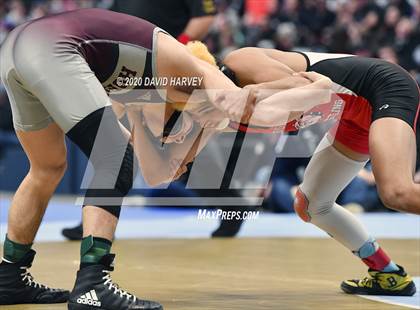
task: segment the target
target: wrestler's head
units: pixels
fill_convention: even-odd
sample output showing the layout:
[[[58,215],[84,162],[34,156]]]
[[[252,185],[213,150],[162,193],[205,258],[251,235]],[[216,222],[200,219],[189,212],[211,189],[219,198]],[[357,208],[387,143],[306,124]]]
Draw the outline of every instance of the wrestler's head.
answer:
[[[202,128],[214,128],[221,129],[227,127],[227,120],[223,113],[219,111],[211,104],[200,99],[194,98],[194,94],[189,99],[188,103],[184,102],[171,102],[165,105],[159,106],[150,105],[143,108],[143,113],[146,125],[154,136],[161,139],[165,143],[182,143],[192,130],[195,124]],[[199,41],[194,41],[187,44],[186,49],[194,56],[202,61],[203,66],[210,66],[218,67],[216,59],[209,51],[206,45]],[[162,127],[164,128],[162,133]]]

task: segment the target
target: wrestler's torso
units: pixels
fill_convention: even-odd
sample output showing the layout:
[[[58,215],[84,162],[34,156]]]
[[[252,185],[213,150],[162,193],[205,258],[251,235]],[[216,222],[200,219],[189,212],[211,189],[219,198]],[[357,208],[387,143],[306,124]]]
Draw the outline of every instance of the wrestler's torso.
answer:
[[[289,52],[275,53],[271,56],[296,71],[313,71],[330,78],[333,84],[331,89],[332,93],[330,102],[320,104],[304,114],[300,119],[291,121],[281,129],[285,131],[294,131],[317,123],[321,123],[333,120],[337,121],[344,119],[368,131],[373,119],[372,115],[376,113],[385,107],[390,106],[417,111],[418,102],[418,93],[416,84],[405,70],[398,66],[379,59],[361,57],[345,54],[334,54],[305,52],[301,53]]]
[[[42,54],[48,53],[52,55],[40,55],[40,57],[64,57],[69,54],[78,54],[83,57],[108,94],[116,100],[122,102],[136,102],[139,96],[142,97],[142,101],[153,100],[153,91],[145,96],[144,90],[156,89],[156,83],[152,83],[156,75],[156,40],[157,34],[161,29],[143,19],[102,9],[83,9],[49,16],[29,22],[21,27],[22,35],[26,41],[31,40],[35,46],[42,45]],[[33,56],[36,60],[36,50]],[[140,91],[133,92],[134,88]]]
[[[306,71],[314,71],[330,78],[333,82],[333,92],[343,99],[345,105],[342,118],[360,126],[365,129],[368,130],[372,121],[381,117],[390,116],[400,118],[405,120],[411,125],[415,126],[419,103],[419,93],[417,84],[407,71],[397,65],[381,59],[336,54],[316,53],[301,53],[307,60]],[[387,113],[388,108],[392,113]]]

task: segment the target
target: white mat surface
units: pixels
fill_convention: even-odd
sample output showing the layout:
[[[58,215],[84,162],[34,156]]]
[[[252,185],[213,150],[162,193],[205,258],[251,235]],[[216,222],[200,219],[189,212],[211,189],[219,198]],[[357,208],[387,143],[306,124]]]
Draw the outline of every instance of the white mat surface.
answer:
[[[414,277],[413,279],[416,284],[417,290],[417,292],[414,296],[410,297],[404,297],[382,296],[360,296],[360,297],[371,300],[388,304],[396,305],[399,306],[414,309],[420,309],[420,277]]]

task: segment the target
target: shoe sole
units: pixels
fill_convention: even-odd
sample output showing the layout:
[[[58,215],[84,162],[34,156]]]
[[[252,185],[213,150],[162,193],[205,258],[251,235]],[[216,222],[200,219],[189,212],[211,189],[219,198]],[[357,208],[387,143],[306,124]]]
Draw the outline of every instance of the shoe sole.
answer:
[[[67,303],[69,299],[68,297],[64,297],[60,299],[57,299],[53,301],[46,301],[40,300],[36,301],[30,300],[32,301],[20,301],[10,300],[10,296],[0,296],[0,306],[10,305],[27,304],[34,304],[39,305],[43,304],[47,305],[56,304],[60,304]]]
[[[90,310],[94,309],[101,310],[106,310],[106,309],[98,307],[88,306],[90,305],[84,305],[72,303],[68,303],[68,310]]]
[[[4,306],[9,305],[7,306],[20,305],[26,305],[30,304],[35,305],[45,305],[62,304],[67,303],[67,300],[62,301],[46,302],[36,302],[32,301],[22,302],[0,302],[0,306]]]
[[[363,290],[357,291],[359,289],[348,285],[343,282],[341,285],[341,288],[345,293],[355,295],[360,295],[381,296],[413,296],[416,292],[416,287],[414,283],[412,282],[406,287],[401,291],[383,291],[377,292],[361,291]]]
[[[68,310],[90,310],[94,309],[97,310],[106,310],[108,309],[97,307],[95,307],[87,305],[78,304],[72,303],[68,303]],[[155,310],[164,310],[163,307],[161,307],[157,309],[152,309]]]

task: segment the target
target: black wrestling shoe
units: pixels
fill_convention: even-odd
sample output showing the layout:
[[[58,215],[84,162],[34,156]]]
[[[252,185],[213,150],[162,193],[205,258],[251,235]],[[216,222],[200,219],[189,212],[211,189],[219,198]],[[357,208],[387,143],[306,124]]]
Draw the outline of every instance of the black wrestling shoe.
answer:
[[[211,234],[212,239],[213,238],[226,238],[235,237],[238,233],[243,223],[243,219],[232,219],[228,220],[226,219],[221,220],[219,227]]]
[[[349,294],[368,295],[377,295],[400,296],[413,296],[416,292],[416,287],[412,279],[404,270],[401,266],[398,266],[400,270],[392,272],[387,272],[377,271],[370,269],[369,270],[370,277],[367,277],[361,280],[349,280],[342,282],[341,287],[344,292]]]
[[[211,237],[214,238],[226,238],[235,237],[239,232],[242,225],[244,221],[243,219],[222,219],[218,228],[212,232]],[[250,211],[254,211],[255,207],[233,206],[230,206],[222,208],[223,211],[234,211],[239,212]]]
[[[62,235],[67,239],[73,241],[78,241],[82,240],[83,234],[83,227],[82,223],[78,225],[78,226],[70,228],[66,228],[62,230]]]
[[[29,304],[45,304],[64,303],[68,301],[70,292],[65,290],[57,289],[52,289],[36,282],[28,270],[32,265],[36,252],[32,249],[18,263],[8,263],[4,260],[0,265],[0,305]]]
[[[78,271],[75,287],[71,293],[68,305],[68,310],[90,310],[94,309],[105,310],[163,310],[163,308],[159,303],[151,301],[141,300],[133,295],[126,292],[111,280],[110,272],[114,271],[113,262],[115,257],[114,253],[103,256],[99,264],[85,267]]]

